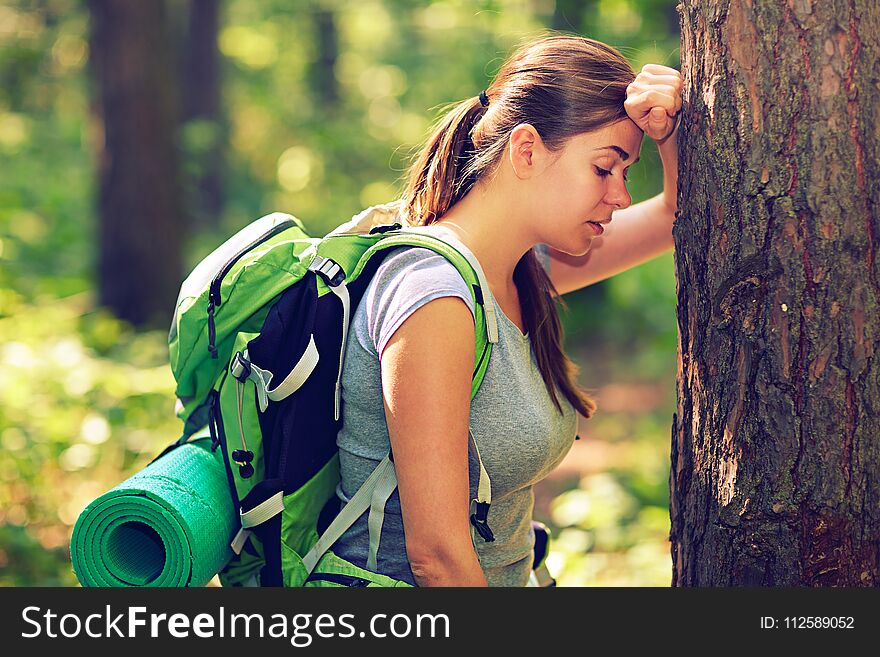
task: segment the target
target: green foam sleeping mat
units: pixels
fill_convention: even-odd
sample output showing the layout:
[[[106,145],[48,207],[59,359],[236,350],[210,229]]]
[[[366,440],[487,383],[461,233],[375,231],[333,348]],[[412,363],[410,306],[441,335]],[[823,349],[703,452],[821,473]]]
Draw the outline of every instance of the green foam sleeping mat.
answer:
[[[71,539],[71,558],[75,574],[83,586],[118,587],[134,586],[175,587],[204,587],[224,566],[232,556],[230,542],[237,530],[238,519],[230,495],[221,450],[211,451],[209,438],[198,436],[173,450],[89,504],[78,518]]]

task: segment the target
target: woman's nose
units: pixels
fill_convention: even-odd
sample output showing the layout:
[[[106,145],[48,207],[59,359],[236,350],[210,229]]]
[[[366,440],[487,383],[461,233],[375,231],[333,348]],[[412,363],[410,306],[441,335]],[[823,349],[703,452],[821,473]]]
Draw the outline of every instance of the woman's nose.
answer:
[[[620,209],[626,208],[631,204],[632,200],[624,182],[620,181],[612,184],[606,196],[606,201],[609,205],[613,205]]]

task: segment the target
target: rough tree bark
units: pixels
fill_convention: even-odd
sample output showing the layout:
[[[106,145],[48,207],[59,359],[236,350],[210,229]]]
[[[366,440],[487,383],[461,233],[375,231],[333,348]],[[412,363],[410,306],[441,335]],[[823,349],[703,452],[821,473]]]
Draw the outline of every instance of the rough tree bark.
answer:
[[[671,487],[673,586],[875,586],[880,584],[880,353],[880,264],[876,255],[880,228],[880,5],[874,0],[684,0],[680,6],[685,110],[680,133],[680,212],[675,227],[679,334],[678,407],[673,426]]]
[[[181,233],[184,223],[178,177],[173,83],[162,1],[91,0],[89,6],[91,18],[90,61],[96,84],[96,110],[104,130],[98,153],[99,178],[98,281],[100,303],[112,309],[119,317],[138,325],[168,326],[181,279]]]

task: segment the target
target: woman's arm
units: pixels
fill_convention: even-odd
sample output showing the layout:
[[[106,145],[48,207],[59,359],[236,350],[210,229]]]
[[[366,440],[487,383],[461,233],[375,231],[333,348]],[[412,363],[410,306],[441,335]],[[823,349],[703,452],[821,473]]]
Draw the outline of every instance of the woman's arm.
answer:
[[[389,340],[380,356],[385,410],[398,484],[408,557],[416,582],[421,586],[486,586],[487,582],[472,544],[469,520],[470,494],[468,467],[468,438],[471,381],[475,347],[474,319],[464,301],[455,297],[441,297],[425,304],[410,315]]]
[[[612,213],[612,221],[606,225],[604,234],[594,240],[591,250],[584,256],[572,256],[549,248],[551,260],[550,278],[560,295],[600,281],[659,256],[673,248],[672,227],[677,209],[678,156],[676,139],[677,126],[670,137],[658,144],[664,173],[664,191],[656,196]]]

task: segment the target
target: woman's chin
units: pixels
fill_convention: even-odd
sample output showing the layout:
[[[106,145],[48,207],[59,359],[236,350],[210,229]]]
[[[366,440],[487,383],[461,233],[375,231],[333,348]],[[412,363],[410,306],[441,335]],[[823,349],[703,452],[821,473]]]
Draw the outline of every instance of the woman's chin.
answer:
[[[559,247],[553,247],[559,251],[573,257],[581,257],[586,255],[592,249],[593,243],[593,238],[589,238],[585,243],[581,242],[580,244],[569,244]]]

